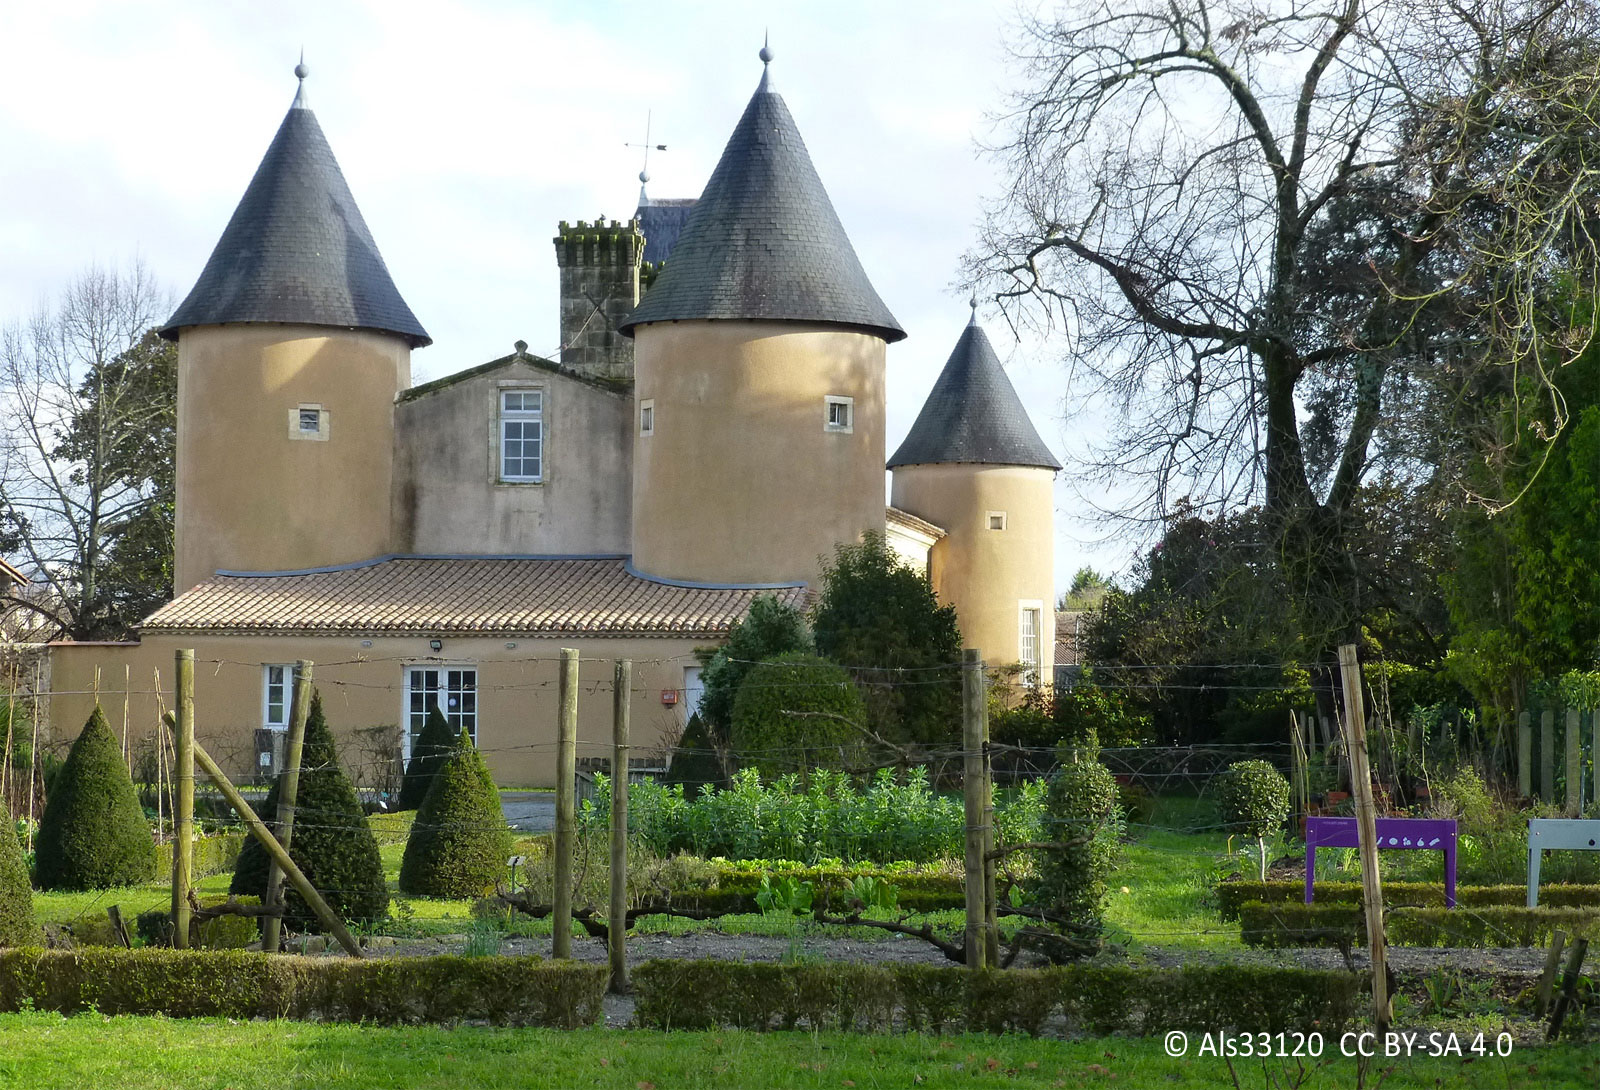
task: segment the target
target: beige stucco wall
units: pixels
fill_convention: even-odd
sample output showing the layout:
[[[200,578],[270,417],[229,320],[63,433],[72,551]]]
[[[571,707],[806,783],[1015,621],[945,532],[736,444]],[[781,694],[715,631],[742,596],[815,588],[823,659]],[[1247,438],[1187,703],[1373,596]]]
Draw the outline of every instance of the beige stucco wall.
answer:
[[[630,549],[632,400],[626,393],[604,389],[519,361],[401,400],[396,407],[394,537],[396,551],[420,553],[523,554],[627,554]],[[499,394],[504,389],[540,389],[543,393],[543,480],[537,484],[500,482]]]
[[[884,393],[885,341],[869,334],[803,323],[688,321],[642,325],[635,334],[636,399],[654,402],[654,435],[636,438],[633,475],[634,563],[643,572],[667,578],[717,582],[812,581],[837,544],[857,540],[865,530],[883,531]],[[827,394],[853,397],[854,421],[850,434],[824,431]]]
[[[180,332],[177,430],[175,591],[181,592],[220,570],[284,570],[356,561],[389,552],[394,395],[410,383],[410,351],[405,341],[393,335],[295,325],[235,324],[185,328]],[[290,439],[289,414],[304,404],[320,405],[328,414],[328,440]]]
[[[355,773],[362,759],[360,729],[403,722],[406,666],[475,666],[478,671],[479,745],[498,783],[513,786],[550,786],[554,781],[560,647],[580,647],[578,757],[610,756],[613,660],[626,657],[633,659],[631,734],[636,756],[647,756],[683,726],[683,668],[697,666],[694,640],[630,639],[567,641],[547,639],[444,639],[441,652],[430,651],[426,638],[373,638],[369,648],[349,637],[236,637],[148,636],[140,644],[58,644],[51,647],[53,692],[42,709],[54,741],[73,739],[94,707],[95,668],[99,666],[100,703],[114,730],[121,731],[125,675],[130,678],[129,734],[134,741],[155,729],[159,707],[171,708],[176,649],[195,649],[196,737],[231,775],[248,779],[254,762],[254,731],[263,725],[263,664],[311,659],[329,724],[339,739],[346,768]],[[662,704],[662,691],[676,691],[677,704]],[[162,694],[158,701],[154,670],[159,669]]]
[[[1039,603],[1041,682],[1049,686],[1053,669],[1054,619],[1053,471],[1043,468],[957,464],[896,466],[892,474],[892,505],[946,529],[946,536],[931,548],[930,577],[940,600],[955,606],[965,645],[980,648],[986,662],[995,665],[1015,663],[1019,658],[1021,602]],[[988,529],[990,512],[1005,512],[1005,530]]]

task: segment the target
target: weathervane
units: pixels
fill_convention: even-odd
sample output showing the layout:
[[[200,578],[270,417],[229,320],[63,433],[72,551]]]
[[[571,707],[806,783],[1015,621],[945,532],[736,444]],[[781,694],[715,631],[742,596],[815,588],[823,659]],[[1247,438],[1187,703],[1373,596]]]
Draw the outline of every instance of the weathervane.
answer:
[[[642,168],[638,176],[641,185],[647,184],[649,180],[648,165],[649,154],[651,150],[664,151],[668,150],[666,144],[650,144],[650,137],[652,113],[647,110],[647,122],[645,140],[642,144],[637,143],[625,142],[626,147],[643,149],[643,159]]]

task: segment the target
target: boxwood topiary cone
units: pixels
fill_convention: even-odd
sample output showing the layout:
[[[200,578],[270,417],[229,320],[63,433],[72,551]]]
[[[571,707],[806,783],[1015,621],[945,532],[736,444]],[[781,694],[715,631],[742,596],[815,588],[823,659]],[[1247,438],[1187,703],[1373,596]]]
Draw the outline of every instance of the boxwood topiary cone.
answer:
[[[388,898],[379,851],[354,786],[338,764],[335,742],[324,717],[319,693],[314,693],[307,720],[290,856],[341,919],[357,923],[381,919],[387,914]],[[264,899],[269,865],[267,853],[254,838],[247,839],[239,856],[229,891]],[[318,927],[314,915],[297,892],[285,883],[285,924],[307,930]],[[280,786],[275,783],[257,814],[275,831]]]
[[[0,810],[0,947],[39,945],[40,936],[32,906],[32,890],[22,846],[4,813]]]
[[[411,828],[399,876],[399,889],[409,894],[453,898],[484,896],[504,875],[511,842],[497,791],[486,765],[464,732],[444,766],[439,770]]]
[[[50,791],[36,838],[36,879],[41,890],[87,890],[139,884],[155,877],[157,856],[149,824],[140,805],[118,741],[97,705],[73,746]]]
[[[456,737],[440,708],[435,704],[430,707],[424,727],[413,746],[412,756],[406,768],[398,802],[398,810],[414,810],[420,807],[437,772],[445,763],[455,748]]]

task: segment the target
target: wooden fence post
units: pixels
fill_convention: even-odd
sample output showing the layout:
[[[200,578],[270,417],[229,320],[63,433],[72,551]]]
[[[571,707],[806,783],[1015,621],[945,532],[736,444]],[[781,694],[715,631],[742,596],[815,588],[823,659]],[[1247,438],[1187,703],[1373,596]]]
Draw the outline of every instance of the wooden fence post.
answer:
[[[1294,814],[1303,815],[1308,814],[1310,807],[1307,761],[1304,745],[1300,717],[1291,710],[1291,789],[1292,809]]]
[[[997,967],[999,963],[999,949],[996,877],[998,861],[995,855],[996,836],[992,754],[990,746],[989,718],[987,712],[987,676],[980,670],[977,679],[980,690],[978,705],[982,715],[982,735],[983,840],[984,928],[985,965],[989,967]]]
[[[626,951],[627,913],[627,878],[628,804],[630,769],[629,727],[631,678],[631,660],[624,659],[616,662],[614,670],[613,746],[611,811],[610,874],[610,900],[608,912],[608,949],[611,973],[609,991],[622,995],[628,991]]]
[[[1554,711],[1547,708],[1540,713],[1540,752],[1539,756],[1540,772],[1539,792],[1541,800],[1547,803],[1554,802]]]
[[[1369,956],[1372,975],[1373,1017],[1376,1028],[1381,1032],[1387,1028],[1391,1018],[1387,993],[1385,936],[1372,787],[1366,742],[1363,701],[1356,645],[1344,644],[1338,651],[1345,706],[1346,739],[1356,811]]]
[[[1533,736],[1530,711],[1524,710],[1518,714],[1517,740],[1518,750],[1517,772],[1519,798],[1524,799],[1531,799],[1533,789],[1532,764],[1532,750]]]
[[[1580,711],[1577,707],[1568,707],[1566,711],[1564,736],[1565,750],[1566,784],[1565,817],[1578,818],[1582,811],[1583,789],[1583,772]]]
[[[571,956],[572,883],[573,865],[575,766],[579,673],[579,651],[564,647],[561,651],[559,691],[560,715],[558,728],[554,860],[554,887],[552,893],[552,958],[565,959]]]
[[[179,649],[175,656],[177,694],[176,699],[175,778],[177,789],[174,812],[172,895],[173,946],[178,949],[188,949],[191,914],[189,899],[192,876],[192,848],[194,792],[194,649]]]
[[[978,648],[965,648],[962,661],[963,788],[965,807],[965,949],[968,968],[981,969],[986,968],[984,853],[983,731],[984,707],[983,665]]]
[[[291,850],[305,731],[311,697],[313,663],[309,660],[298,660],[292,693],[290,724],[285,749],[285,767],[280,774],[280,795],[276,817],[279,840],[286,852]],[[269,866],[264,904],[269,907],[282,907],[284,900],[284,874],[273,860]],[[282,922],[282,915],[270,915],[262,919],[262,951],[277,952],[280,946]]]

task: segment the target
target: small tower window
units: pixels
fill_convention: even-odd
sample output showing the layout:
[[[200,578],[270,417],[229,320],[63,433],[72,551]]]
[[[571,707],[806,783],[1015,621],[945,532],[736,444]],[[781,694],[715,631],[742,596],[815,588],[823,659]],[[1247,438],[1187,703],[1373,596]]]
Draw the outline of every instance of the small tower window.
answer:
[[[654,432],[654,399],[646,399],[640,403],[640,436],[651,436]]]
[[[500,396],[500,481],[512,483],[537,483],[542,481],[542,449],[543,441],[542,416],[543,402],[542,391],[537,389],[503,390]]]
[[[1004,531],[1007,527],[1007,517],[1006,512],[1000,511],[991,511],[987,513],[987,525],[989,530],[996,531]]]
[[[299,440],[326,441],[329,437],[330,412],[318,404],[301,404],[289,410],[288,417],[288,433],[290,439]]]
[[[1042,675],[1041,641],[1042,631],[1042,602],[1034,601],[1019,602],[1019,661],[1022,667],[1022,683],[1029,688],[1038,688]]]
[[[827,395],[825,399],[825,431],[831,432],[848,433],[853,432],[853,398],[845,396]]]

